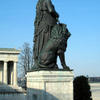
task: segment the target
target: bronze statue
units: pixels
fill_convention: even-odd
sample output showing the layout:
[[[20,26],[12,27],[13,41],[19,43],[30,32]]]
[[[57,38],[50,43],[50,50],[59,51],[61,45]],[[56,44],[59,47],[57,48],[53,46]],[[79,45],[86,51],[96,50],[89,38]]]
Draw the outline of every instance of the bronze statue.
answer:
[[[61,63],[64,69],[69,70],[71,69],[66,65],[65,60],[64,53],[66,50],[67,45],[67,41],[70,36],[70,33],[66,27],[66,25],[64,24],[59,23],[58,19],[59,17],[58,13],[56,12],[54,7],[51,1],[52,0],[38,0],[38,2],[36,8],[36,16],[34,26],[35,24],[34,41],[33,55],[34,57],[34,64],[33,69],[39,70],[38,69],[50,70],[55,69],[59,69],[57,65],[57,56],[61,57],[60,58]]]

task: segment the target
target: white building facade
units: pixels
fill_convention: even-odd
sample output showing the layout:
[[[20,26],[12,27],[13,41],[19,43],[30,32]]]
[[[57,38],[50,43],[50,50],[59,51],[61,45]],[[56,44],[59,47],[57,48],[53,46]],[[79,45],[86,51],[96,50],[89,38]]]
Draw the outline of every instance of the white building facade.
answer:
[[[9,48],[0,48],[0,84],[10,85],[17,86],[17,69],[18,55],[20,54],[20,50],[18,50],[11,48],[7,49]]]

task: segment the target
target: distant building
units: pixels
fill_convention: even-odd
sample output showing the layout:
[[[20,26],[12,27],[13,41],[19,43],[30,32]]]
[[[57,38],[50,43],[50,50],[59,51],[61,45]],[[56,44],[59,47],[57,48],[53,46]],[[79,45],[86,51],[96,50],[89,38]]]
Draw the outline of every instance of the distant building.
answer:
[[[16,86],[17,84],[17,69],[18,55],[20,54],[20,50],[17,50],[13,48],[0,48],[0,84],[12,85]]]
[[[100,82],[100,77],[89,77],[89,81],[90,83],[93,82]]]

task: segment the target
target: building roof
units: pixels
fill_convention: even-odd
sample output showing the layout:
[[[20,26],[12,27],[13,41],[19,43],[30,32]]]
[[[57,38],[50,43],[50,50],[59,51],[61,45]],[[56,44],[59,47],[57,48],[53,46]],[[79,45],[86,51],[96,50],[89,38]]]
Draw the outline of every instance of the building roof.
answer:
[[[18,50],[14,48],[0,48],[0,53],[18,53],[18,55],[21,51],[22,50]]]
[[[0,51],[20,51],[14,48],[0,48]]]

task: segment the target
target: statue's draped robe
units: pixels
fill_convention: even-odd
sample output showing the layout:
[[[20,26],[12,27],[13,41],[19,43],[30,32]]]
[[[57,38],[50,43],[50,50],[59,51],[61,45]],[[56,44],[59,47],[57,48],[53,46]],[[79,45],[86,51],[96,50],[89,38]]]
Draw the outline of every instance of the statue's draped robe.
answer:
[[[34,60],[36,64],[39,54],[43,48],[45,44],[50,38],[51,31],[53,26],[57,23],[57,19],[55,19],[59,16],[58,15],[55,10],[53,5],[52,4],[50,0],[39,0],[36,8],[36,17],[34,25],[35,25],[34,40],[34,50],[33,48],[34,56]]]

